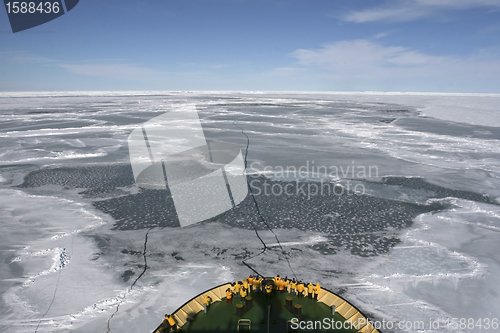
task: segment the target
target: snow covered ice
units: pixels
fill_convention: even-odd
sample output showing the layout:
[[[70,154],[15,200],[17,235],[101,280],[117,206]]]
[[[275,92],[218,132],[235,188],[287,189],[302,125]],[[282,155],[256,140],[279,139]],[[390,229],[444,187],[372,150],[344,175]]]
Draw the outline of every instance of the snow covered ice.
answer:
[[[1,283],[0,332],[104,332],[108,331],[151,332],[163,318],[193,296],[213,286],[252,274],[242,261],[260,253],[263,246],[255,234],[254,225],[270,250],[245,262],[265,275],[296,276],[338,292],[374,320],[415,321],[500,317],[500,253],[500,127],[500,95],[400,94],[352,93],[150,92],[126,93],[80,92],[72,93],[0,93],[0,215]],[[245,155],[248,135],[247,175],[261,191],[288,187],[290,194],[255,195],[260,211],[278,238],[261,222],[250,196],[235,209],[203,222],[180,229],[169,190],[140,189],[134,184],[126,140],[131,131],[146,121],[184,104],[196,105],[207,140],[236,143]],[[376,168],[377,172],[362,178],[358,173],[316,174],[276,174],[280,167],[299,168],[306,165],[334,167],[344,171],[356,167]],[[342,192],[338,195],[302,193],[297,189],[319,184],[326,177],[331,190],[357,186],[363,193]],[[426,332],[450,332],[445,328]]]

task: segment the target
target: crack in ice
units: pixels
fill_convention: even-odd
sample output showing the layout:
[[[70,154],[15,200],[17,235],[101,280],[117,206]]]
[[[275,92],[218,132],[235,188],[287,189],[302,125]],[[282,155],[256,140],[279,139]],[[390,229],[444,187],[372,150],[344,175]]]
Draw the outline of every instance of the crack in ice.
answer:
[[[107,322],[107,333],[111,331],[110,323],[114,316],[118,313],[120,305],[122,304],[126,297],[131,292],[133,288],[141,277],[143,276],[148,268],[147,263],[147,255],[146,257],[147,247],[148,238],[149,232],[154,228],[150,228],[146,233],[145,238],[143,251],[144,267],[143,271],[141,273],[134,281],[127,292],[123,295],[121,299],[118,303],[115,311],[110,317]]]

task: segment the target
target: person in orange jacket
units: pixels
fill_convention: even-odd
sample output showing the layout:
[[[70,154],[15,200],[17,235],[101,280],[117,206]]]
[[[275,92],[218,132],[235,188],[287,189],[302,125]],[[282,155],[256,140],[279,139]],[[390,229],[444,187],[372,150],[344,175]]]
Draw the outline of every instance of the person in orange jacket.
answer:
[[[260,292],[261,284],[262,280],[263,279],[256,276],[253,281],[253,288],[254,292]]]
[[[210,304],[212,300],[211,299],[209,295],[205,294],[203,296],[203,303],[204,309],[204,313],[207,313],[208,307]]]
[[[321,287],[319,283],[318,282],[314,288],[314,299],[317,300],[318,300],[318,295],[321,289]]]
[[[280,280],[280,276],[278,275],[276,275],[273,280],[274,280],[274,283],[275,287],[278,287],[278,284]]]
[[[242,286],[246,288],[245,289],[249,290],[248,289],[248,279],[244,279],[242,282]]]
[[[232,293],[231,288],[227,288],[226,291],[226,299],[227,297],[226,303],[228,304],[232,304],[232,300],[233,292]]]
[[[245,302],[245,298],[247,295],[247,289],[244,287],[243,286],[240,290],[241,302],[243,303]]]
[[[310,282],[307,286],[307,288],[308,298],[312,299],[313,295],[314,285],[311,283]]]
[[[297,284],[297,289],[298,297],[300,298],[304,296],[304,289],[305,289],[304,285],[302,281],[299,281],[298,286]]]
[[[278,283],[278,289],[280,293],[283,293],[285,288],[285,283],[284,279],[280,279],[280,281]]]
[[[165,318],[163,322],[162,323],[161,331],[166,332],[176,331],[177,328],[175,320],[172,315],[166,314],[165,313]]]
[[[268,297],[270,298],[272,294],[273,288],[274,287],[270,284],[266,284],[265,288],[265,292],[267,296]]]
[[[241,285],[237,280],[233,285],[234,292],[236,296],[239,296],[240,291],[241,287]]]
[[[290,293],[292,294],[296,294],[296,289],[297,283],[294,278],[290,283]]]
[[[254,276],[252,275],[251,274],[248,278],[248,292],[251,293],[253,288],[253,284]]]

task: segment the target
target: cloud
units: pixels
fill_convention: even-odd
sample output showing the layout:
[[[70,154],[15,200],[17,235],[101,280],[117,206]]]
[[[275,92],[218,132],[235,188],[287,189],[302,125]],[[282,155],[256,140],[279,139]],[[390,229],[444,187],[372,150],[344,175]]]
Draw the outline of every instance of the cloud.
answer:
[[[389,36],[389,33],[383,32],[379,33],[374,36],[375,39],[379,39]]]
[[[41,56],[24,51],[2,51],[0,54],[0,59],[4,59],[8,60],[13,61],[20,64],[46,64],[53,63],[56,61],[51,58]]]
[[[345,21],[360,23],[379,21],[409,21],[418,19],[431,13],[429,10],[422,8],[411,8],[414,6],[400,6],[396,8],[375,8],[358,11],[347,14],[344,18]]]
[[[351,22],[360,23],[380,21],[410,21],[432,16],[445,11],[456,10],[462,10],[474,8],[495,8],[500,9],[500,0],[413,0],[400,0],[396,2],[394,1],[387,2],[383,5],[349,13],[343,17],[343,20]]]
[[[296,59],[299,65],[319,67],[336,73],[342,75],[347,75],[353,77],[364,77],[383,74],[386,76],[391,73],[396,74],[405,68],[420,67],[424,65],[438,65],[450,60],[444,57],[431,56],[399,46],[385,46],[366,40],[355,40],[353,41],[342,41],[335,43],[325,45],[321,48],[317,49],[299,49],[293,52],[291,56]]]
[[[427,54],[401,46],[387,46],[368,40],[353,40],[326,44],[317,49],[298,49],[289,55],[297,60],[297,65],[323,74],[333,80],[343,80],[352,82],[379,81],[396,79],[407,82],[415,79],[428,82],[431,86],[435,81],[464,82],[468,80],[472,85],[473,80],[487,79],[500,83],[500,57],[494,48],[478,52],[474,57],[462,58],[454,56],[436,56]]]

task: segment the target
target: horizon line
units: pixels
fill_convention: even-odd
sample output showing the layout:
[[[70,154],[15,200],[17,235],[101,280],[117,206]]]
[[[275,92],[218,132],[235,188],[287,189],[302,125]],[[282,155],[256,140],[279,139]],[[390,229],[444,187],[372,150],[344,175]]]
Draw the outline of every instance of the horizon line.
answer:
[[[133,96],[146,95],[169,94],[186,94],[190,93],[205,94],[237,93],[252,94],[274,94],[278,93],[283,94],[323,94],[338,95],[347,94],[370,95],[420,95],[443,96],[492,96],[490,97],[500,96],[500,93],[492,93],[436,92],[400,91],[314,91],[262,90],[94,90],[70,90],[66,91],[0,91],[0,98],[23,97],[40,97],[54,95],[60,97],[72,97],[77,94],[81,94],[89,96],[108,95],[118,95]]]

